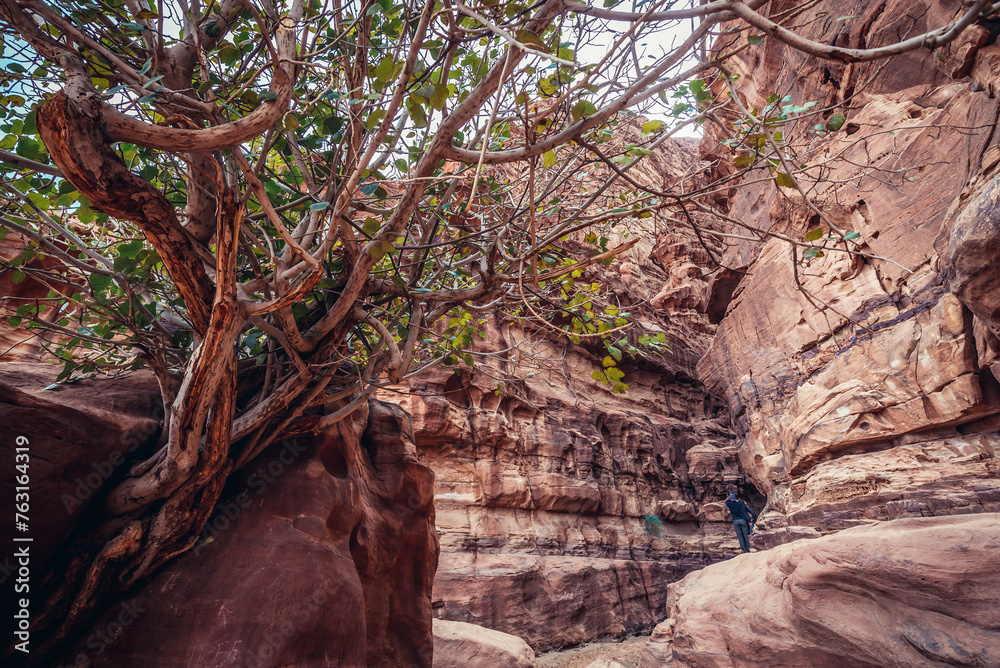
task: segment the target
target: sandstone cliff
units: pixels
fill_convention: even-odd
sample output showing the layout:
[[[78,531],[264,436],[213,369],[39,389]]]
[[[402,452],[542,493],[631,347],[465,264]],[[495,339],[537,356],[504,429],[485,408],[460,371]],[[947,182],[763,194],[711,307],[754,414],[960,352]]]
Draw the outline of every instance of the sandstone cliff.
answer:
[[[656,629],[641,666],[890,666],[993,665],[998,663],[995,567],[1000,485],[996,455],[1000,407],[997,367],[998,160],[997,43],[989,20],[940,53],[913,52],[884,64],[841,65],[807,59],[770,39],[740,55],[736,67],[748,106],[761,106],[773,90],[826,109],[817,122],[839,111],[848,117],[842,130],[821,138],[798,138],[825,169],[822,182],[808,184],[808,197],[838,229],[857,233],[864,259],[826,246],[824,256],[791,263],[788,243],[774,238],[730,243],[721,261],[739,282],[698,373],[710,391],[727,397],[743,465],[768,502],[753,543],[769,550],[710,567],[670,587],[669,619]],[[815,41],[859,48],[879,46],[946,22],[962,11],[962,4],[860,0],[849,4],[824,2],[807,8],[800,32]],[[814,228],[830,228],[797,192],[765,182],[734,189],[717,203],[734,221],[801,240]],[[718,126],[701,145],[706,155],[725,155]],[[772,17],[793,3],[770,3]]]
[[[991,93],[998,44],[986,43],[985,27],[974,27],[966,37],[968,68],[918,50],[883,64],[840,65],[808,59],[771,40],[740,55],[736,68],[745,75],[739,88],[750,105],[760,105],[771,90],[787,91],[796,101],[814,100],[848,117],[844,129],[815,142],[817,160],[829,160],[826,179],[810,189],[810,197],[839,228],[858,233],[866,259],[833,250],[798,267],[802,290],[796,288],[787,243],[777,239],[730,244],[721,262],[744,273],[710,348],[698,366],[698,375],[712,392],[727,397],[744,467],[769,500],[755,544],[768,547],[786,540],[899,517],[946,515],[1000,510],[1000,486],[996,455],[1000,386],[990,369],[996,342],[981,311],[983,289],[952,293],[949,281],[957,260],[966,276],[993,275],[998,255],[957,250],[968,233],[955,226],[972,198],[994,178],[1000,151],[994,131],[999,106]],[[850,4],[825,2],[808,11],[813,20],[802,34],[820,42],[871,48],[946,22],[960,10],[960,3],[904,3],[867,0]],[[813,227],[826,227],[796,192],[762,182],[739,189],[727,203],[729,217],[802,240]],[[702,148],[714,153],[718,131],[707,136]]]
[[[676,230],[652,218],[641,241],[607,269],[592,270],[580,280],[603,278],[636,325],[631,341],[641,332],[663,333],[672,351],[634,356],[622,363],[630,389],[623,396],[590,377],[607,352],[587,343],[574,344],[497,319],[489,323],[475,350],[496,354],[471,369],[447,370],[415,379],[403,394],[384,393],[413,415],[416,444],[422,458],[436,473],[436,508],[442,553],[433,591],[437,618],[470,622],[523,637],[538,651],[652,627],[662,617],[667,583],[738,550],[735,539],[720,505],[729,486],[743,487],[750,497],[756,493],[740,469],[725,407],[696,378],[695,363],[706,350],[715,327],[707,313],[709,257],[690,231]],[[642,178],[656,187],[684,176],[697,161],[689,142],[668,143],[643,164]],[[646,532],[643,518],[651,513],[665,520],[659,538]]]

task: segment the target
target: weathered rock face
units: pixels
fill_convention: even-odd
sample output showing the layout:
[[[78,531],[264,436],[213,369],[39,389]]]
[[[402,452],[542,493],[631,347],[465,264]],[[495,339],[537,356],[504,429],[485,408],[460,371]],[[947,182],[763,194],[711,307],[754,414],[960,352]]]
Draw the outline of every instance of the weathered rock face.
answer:
[[[19,317],[18,307],[36,304],[34,300],[45,298],[51,289],[30,275],[19,274],[14,270],[3,268],[0,272],[0,334],[0,360],[7,363],[18,361],[36,361],[40,359],[43,340],[21,325],[11,326],[7,319]],[[7,261],[17,258],[23,260],[22,254],[28,246],[15,234],[8,234],[0,243],[0,259]],[[59,262],[49,257],[31,255],[25,266],[35,270],[50,270],[61,267]],[[54,285],[66,284],[56,274],[50,273],[46,278]],[[51,309],[42,315],[42,320],[53,321],[57,313]],[[58,341],[62,335],[49,332],[45,338],[50,341]]]
[[[811,192],[813,201],[841,231],[856,231],[864,259],[828,247],[825,257],[801,261],[796,276],[786,241],[739,242],[726,250],[722,264],[746,271],[697,374],[712,392],[728,398],[745,468],[768,497],[768,506],[753,540],[760,547],[878,520],[1000,510],[1000,481],[996,457],[1000,386],[990,367],[996,360],[996,245],[985,242],[997,224],[993,180],[1000,154],[994,129],[998,114],[997,100],[983,88],[998,77],[993,55],[1000,46],[986,43],[980,27],[950,49],[944,62],[922,51],[895,58],[886,68],[872,63],[848,66],[810,60],[771,40],[740,55],[741,88],[750,106],[760,106],[771,90],[787,91],[798,103],[813,99],[848,116],[844,129],[828,137],[820,150],[830,172]],[[842,3],[824,2],[812,8],[802,34],[817,41],[853,47],[876,47],[945,23],[964,8],[960,3],[903,2],[861,1],[847,12]],[[803,240],[808,230],[828,226],[794,192],[763,183],[739,188],[726,204],[729,215],[750,225]],[[707,150],[718,152],[710,135],[703,144]],[[781,11],[787,3],[770,3],[769,12]]]
[[[813,540],[792,542],[764,552],[743,555],[694,573],[670,587],[670,619],[658,627],[642,656],[641,668],[684,667],[701,668],[753,666],[835,668],[918,668],[949,665],[1000,666],[1000,613],[996,605],[996,592],[1000,590],[1000,574],[995,565],[1000,552],[1000,514],[984,514],[976,516],[902,519],[867,527],[857,527]]]
[[[739,549],[719,503],[730,485],[744,484],[723,406],[695,378],[694,364],[707,348],[714,326],[705,311],[709,284],[698,267],[710,260],[694,239],[675,232],[645,239],[603,273],[623,305],[646,332],[663,332],[673,352],[623,361],[629,392],[621,396],[590,377],[607,352],[591,345],[559,343],[538,332],[527,332],[512,323],[492,322],[476,349],[496,353],[500,360],[482,362],[457,374],[447,369],[413,381],[405,398],[388,394],[412,415],[418,451],[437,476],[437,523],[443,551],[434,590],[436,617],[470,622],[523,637],[537,651],[647,629],[662,617],[666,583]],[[658,538],[647,533],[642,519],[651,513],[665,520]],[[672,169],[667,154],[659,178]],[[514,361],[532,366],[513,369]]]
[[[156,381],[151,374],[135,374],[119,382],[82,381],[57,387],[51,386],[59,371],[57,366],[22,363],[0,363],[0,448],[3,458],[0,492],[6,500],[3,507],[13,512],[17,477],[27,472],[30,490],[31,573],[37,578],[60,557],[60,548],[77,529],[93,504],[102,502],[105,490],[122,478],[134,457],[151,454],[161,429],[162,410]],[[0,609],[6,616],[16,597],[11,581],[18,568],[10,550],[0,561],[0,578],[4,583]],[[0,541],[12,546],[13,520],[0,528]],[[27,448],[28,460],[14,458],[18,448]],[[25,469],[15,470],[15,464],[28,464]]]
[[[177,667],[182,665],[342,667],[390,666],[431,668],[431,592],[439,547],[434,529],[433,472],[417,460],[408,416],[396,406],[372,400],[359,413],[316,438],[276,443],[249,465],[223,497],[195,547],[164,567],[150,582],[109,608],[61,661],[64,665]],[[4,365],[0,391],[6,460],[13,462],[14,435],[23,434],[31,441],[34,512],[51,520],[46,536],[34,535],[42,553],[64,542],[83,514],[63,511],[61,496],[74,494],[80,480],[87,485],[94,470],[103,471],[113,448],[136,439],[143,445],[159,430],[151,404],[159,397],[155,387],[109,381],[76,383],[53,393],[63,405],[44,400],[45,393],[12,387],[15,381],[30,386],[32,365]],[[100,482],[112,481],[135,455],[129,451],[114,459],[116,466]],[[92,401],[97,391],[105,402],[99,410]]]
[[[492,668],[534,668],[536,664],[534,652],[523,639],[497,631],[461,622],[433,619],[434,647],[434,668],[465,668],[471,666],[488,666]]]

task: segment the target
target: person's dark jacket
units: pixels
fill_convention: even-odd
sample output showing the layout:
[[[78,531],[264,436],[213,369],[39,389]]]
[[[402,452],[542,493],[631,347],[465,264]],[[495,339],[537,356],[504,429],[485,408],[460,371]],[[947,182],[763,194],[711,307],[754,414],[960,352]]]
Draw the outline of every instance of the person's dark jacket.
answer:
[[[756,517],[753,511],[746,504],[743,500],[738,499],[736,500],[727,500],[725,503],[729,510],[733,520],[740,519],[747,521],[749,524],[754,522]]]

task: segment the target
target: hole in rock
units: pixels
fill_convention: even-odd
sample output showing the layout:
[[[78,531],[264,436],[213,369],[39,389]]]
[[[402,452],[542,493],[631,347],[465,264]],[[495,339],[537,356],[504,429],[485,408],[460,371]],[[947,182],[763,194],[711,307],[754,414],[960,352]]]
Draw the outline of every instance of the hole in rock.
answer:
[[[848,135],[852,135],[860,130],[860,125],[856,123],[848,123],[845,128],[846,134]]]
[[[738,495],[759,515],[763,509],[767,501],[766,496],[759,491],[749,480],[737,484]]]
[[[709,293],[703,304],[702,310],[713,324],[719,324],[725,315],[737,289],[745,273],[738,269],[722,268],[710,282]]]
[[[462,383],[461,377],[456,374],[452,374],[447,380],[444,387],[444,396],[450,402],[463,408],[467,408],[471,405],[468,394]]]
[[[373,468],[377,468],[378,445],[370,433],[371,429],[367,429],[362,435],[360,440],[360,444],[364,449],[368,455],[369,460]]]
[[[366,545],[366,537],[367,531],[361,522],[352,531],[349,541],[349,549],[353,560],[359,572],[362,573],[367,570],[368,562],[368,549]]]
[[[871,426],[869,422],[865,421],[867,422],[863,422],[859,425],[860,429],[867,431],[870,430]]]
[[[993,44],[997,41],[997,37],[1000,36],[1000,19],[986,19],[979,22],[982,27],[986,28],[990,32],[984,46],[989,46]]]
[[[346,460],[338,448],[331,446],[327,446],[320,449],[319,456],[321,461],[328,472],[335,477],[339,478],[343,478],[347,477],[349,470]]]

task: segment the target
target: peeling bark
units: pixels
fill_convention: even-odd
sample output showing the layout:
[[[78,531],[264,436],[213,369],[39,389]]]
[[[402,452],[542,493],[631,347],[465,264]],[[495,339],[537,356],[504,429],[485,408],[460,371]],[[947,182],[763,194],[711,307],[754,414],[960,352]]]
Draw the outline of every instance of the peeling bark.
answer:
[[[101,130],[99,109],[102,103],[95,96],[73,101],[65,91],[61,91],[38,109],[37,120],[39,133],[53,159],[68,180],[83,194],[91,200],[93,208],[137,224],[156,250],[177,286],[187,308],[189,319],[197,332],[204,335],[209,323],[210,301],[214,288],[195,247],[195,243],[182,227],[170,202],[147,182],[129,172],[125,164],[111,148]]]

